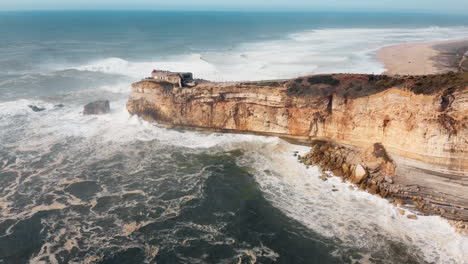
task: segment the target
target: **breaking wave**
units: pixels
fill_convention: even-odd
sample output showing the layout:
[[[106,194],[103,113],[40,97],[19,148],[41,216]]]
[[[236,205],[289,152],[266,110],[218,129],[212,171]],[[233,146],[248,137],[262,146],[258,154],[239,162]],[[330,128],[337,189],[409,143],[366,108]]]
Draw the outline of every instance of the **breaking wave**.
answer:
[[[176,71],[192,71],[196,77],[216,81],[266,80],[271,79],[293,78],[302,75],[317,73],[381,73],[385,70],[382,64],[374,58],[376,51],[384,46],[403,43],[416,42],[437,41],[455,39],[468,35],[468,27],[452,27],[448,28],[436,27],[405,29],[392,28],[386,29],[327,29],[313,30],[291,34],[283,39],[262,42],[244,43],[230,50],[208,52],[170,57],[155,61],[139,62],[132,62],[119,58],[110,58],[77,67],[81,70],[127,75],[137,79],[148,76],[150,70],[154,68]]]
[[[90,260],[101,254],[94,247],[99,240],[103,247],[115,247],[117,243],[97,230],[84,232],[83,228],[88,229],[101,217],[113,219],[112,235],[130,236],[139,230],[179,215],[183,206],[192,200],[202,199],[204,192],[200,189],[209,174],[205,173],[209,168],[200,168],[199,173],[179,174],[185,179],[187,186],[194,186],[176,200],[167,200],[163,206],[166,212],[157,218],[146,216],[142,222],[125,221],[124,215],[118,217],[101,210],[102,205],[108,211],[129,210],[133,206],[121,203],[117,197],[134,196],[138,203],[154,200],[155,194],[148,189],[132,182],[131,178],[125,179],[119,188],[112,187],[113,177],[85,178],[74,176],[63,178],[60,171],[76,174],[79,167],[86,172],[92,164],[109,164],[109,169],[119,164],[115,155],[124,155],[129,174],[151,170],[146,164],[152,159],[160,160],[160,170],[165,171],[155,182],[171,182],[172,175],[166,169],[175,167],[169,163],[177,148],[193,149],[184,153],[220,153],[239,150],[244,154],[235,159],[239,166],[248,170],[254,177],[266,199],[288,216],[298,221],[308,228],[328,238],[338,240],[340,245],[334,252],[337,256],[349,255],[365,264],[366,258],[371,263],[389,261],[387,263],[419,261],[423,259],[429,263],[467,263],[468,238],[457,234],[445,220],[434,216],[419,216],[417,221],[407,219],[385,200],[361,191],[348,190],[350,184],[341,182],[340,178],[332,178],[325,182],[320,180],[317,168],[306,168],[293,157],[294,150],[304,154],[309,148],[290,144],[276,138],[260,136],[179,131],[156,126],[129,115],[125,108],[125,100],[111,102],[112,113],[102,116],[83,116],[80,112],[81,106],[72,105],[57,109],[53,105],[43,101],[18,100],[14,102],[0,103],[0,128],[10,127],[12,118],[25,124],[17,127],[18,131],[15,150],[10,155],[18,155],[17,163],[4,166],[4,170],[26,175],[35,170],[24,182],[11,183],[0,200],[1,220],[16,219],[18,225],[40,212],[63,210],[62,221],[48,220],[44,224],[51,230],[41,250],[33,260],[48,259],[51,263],[61,251],[66,252],[78,246],[82,251],[86,248],[95,253],[86,257]],[[269,248],[258,250],[248,247],[237,249],[239,254],[251,258],[268,254],[274,259],[280,256]],[[185,223],[189,229],[202,229],[216,237],[223,236],[223,226],[229,223],[200,226],[193,223]],[[66,213],[77,206],[91,207],[94,213],[84,217],[85,223],[77,224],[74,213]],[[12,201],[20,187],[29,200],[21,210]],[[23,170],[24,163],[34,161],[34,157],[48,157],[40,167]],[[55,195],[55,202],[48,202],[38,199],[45,194],[64,192],[73,193],[64,197]],[[82,185],[97,191],[89,197],[84,197],[79,192],[72,189]],[[42,112],[36,113],[29,110],[27,104],[36,104],[47,108]],[[42,182],[43,194],[33,192],[33,187]],[[159,248],[148,247],[145,252],[150,257],[153,251],[156,255]],[[178,242],[168,237],[162,247]],[[1,140],[11,141],[6,133],[0,133]],[[150,156],[138,160],[138,151]],[[166,193],[182,191],[173,186]],[[59,245],[64,245],[54,253],[49,250]],[[61,148],[62,152],[54,148],[70,141]],[[106,168],[101,168],[96,174],[105,173]],[[113,200],[114,205],[105,205],[109,199]],[[13,232],[15,224],[4,233]],[[193,170],[197,159],[190,161]],[[76,159],[84,164],[69,163]],[[0,162],[8,164],[7,156]],[[32,157],[20,153],[35,153]],[[230,244],[231,238],[226,238],[225,243]],[[72,228],[80,225],[81,229]]]
[[[248,166],[268,199],[290,217],[299,221],[311,229],[327,237],[338,238],[342,246],[336,253],[342,255],[358,249],[364,261],[366,257],[366,252],[373,255],[373,260],[369,263],[410,263],[412,258],[416,259],[423,259],[429,263],[468,263],[468,237],[456,233],[447,221],[438,216],[419,216],[417,221],[409,219],[405,215],[401,215],[396,208],[386,200],[360,190],[352,184],[342,182],[341,178],[335,177],[330,178],[326,181],[320,179],[321,174],[317,167],[309,167],[299,163],[293,153],[297,151],[299,155],[303,155],[309,151],[309,147],[295,146],[282,141],[259,148],[246,149],[246,156],[238,162],[243,166]]]

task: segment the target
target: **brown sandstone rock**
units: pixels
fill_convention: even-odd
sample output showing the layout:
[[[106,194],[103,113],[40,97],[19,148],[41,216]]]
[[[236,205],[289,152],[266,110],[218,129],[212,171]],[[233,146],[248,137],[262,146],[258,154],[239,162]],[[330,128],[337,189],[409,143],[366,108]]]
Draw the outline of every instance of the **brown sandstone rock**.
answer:
[[[411,215],[407,215],[407,218],[415,220],[417,219],[417,216],[413,214]]]
[[[379,187],[376,185],[371,185],[371,186],[368,191],[370,192],[368,193],[374,194],[374,195],[379,193]]]
[[[404,204],[403,200],[399,199],[397,199],[396,201],[395,199],[395,204],[401,206]]]
[[[367,171],[364,169],[362,165],[358,164],[354,169],[353,175],[352,182],[356,184],[360,183],[363,179],[365,179],[367,175]]]
[[[344,163],[342,166],[343,173],[346,174],[348,173],[349,169],[348,164]]]

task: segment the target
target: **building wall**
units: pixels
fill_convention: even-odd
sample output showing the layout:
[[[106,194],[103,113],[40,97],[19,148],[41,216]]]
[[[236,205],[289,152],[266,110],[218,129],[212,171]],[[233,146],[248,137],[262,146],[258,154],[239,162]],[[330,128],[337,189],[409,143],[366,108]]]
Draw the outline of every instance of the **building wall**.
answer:
[[[181,78],[177,75],[171,75],[167,73],[163,72],[155,72],[157,73],[152,73],[152,76],[154,79],[161,80],[176,84],[180,85],[181,83]]]
[[[179,85],[181,88],[183,85],[183,81],[193,81],[193,77],[192,73],[186,72],[188,73],[179,73],[167,72],[161,71],[163,72],[154,72],[152,73],[152,77],[156,80],[160,80],[168,82]]]

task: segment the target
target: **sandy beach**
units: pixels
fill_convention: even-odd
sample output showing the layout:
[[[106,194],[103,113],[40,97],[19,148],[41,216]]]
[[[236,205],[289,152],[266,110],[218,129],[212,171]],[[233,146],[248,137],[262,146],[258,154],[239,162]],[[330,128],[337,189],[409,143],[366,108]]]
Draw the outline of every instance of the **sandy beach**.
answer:
[[[390,75],[420,75],[441,73],[451,71],[458,71],[458,64],[460,61],[464,52],[468,49],[468,39],[464,39],[462,40],[445,41],[439,42],[417,43],[402,44],[385,47],[378,52],[377,57],[384,65],[387,71],[384,73]]]

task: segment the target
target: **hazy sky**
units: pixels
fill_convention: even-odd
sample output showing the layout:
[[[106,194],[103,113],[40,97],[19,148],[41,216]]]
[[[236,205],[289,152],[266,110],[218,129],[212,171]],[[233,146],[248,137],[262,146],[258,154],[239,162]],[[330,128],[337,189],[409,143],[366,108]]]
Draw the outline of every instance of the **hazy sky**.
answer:
[[[371,9],[388,10],[392,9],[414,11],[412,10],[427,12],[451,12],[464,13],[468,14],[468,4],[467,0],[325,0],[217,0],[110,0],[0,0],[0,10],[19,10],[42,9],[143,9],[162,10],[166,9],[203,10],[248,10],[255,9],[274,10],[333,9]]]

